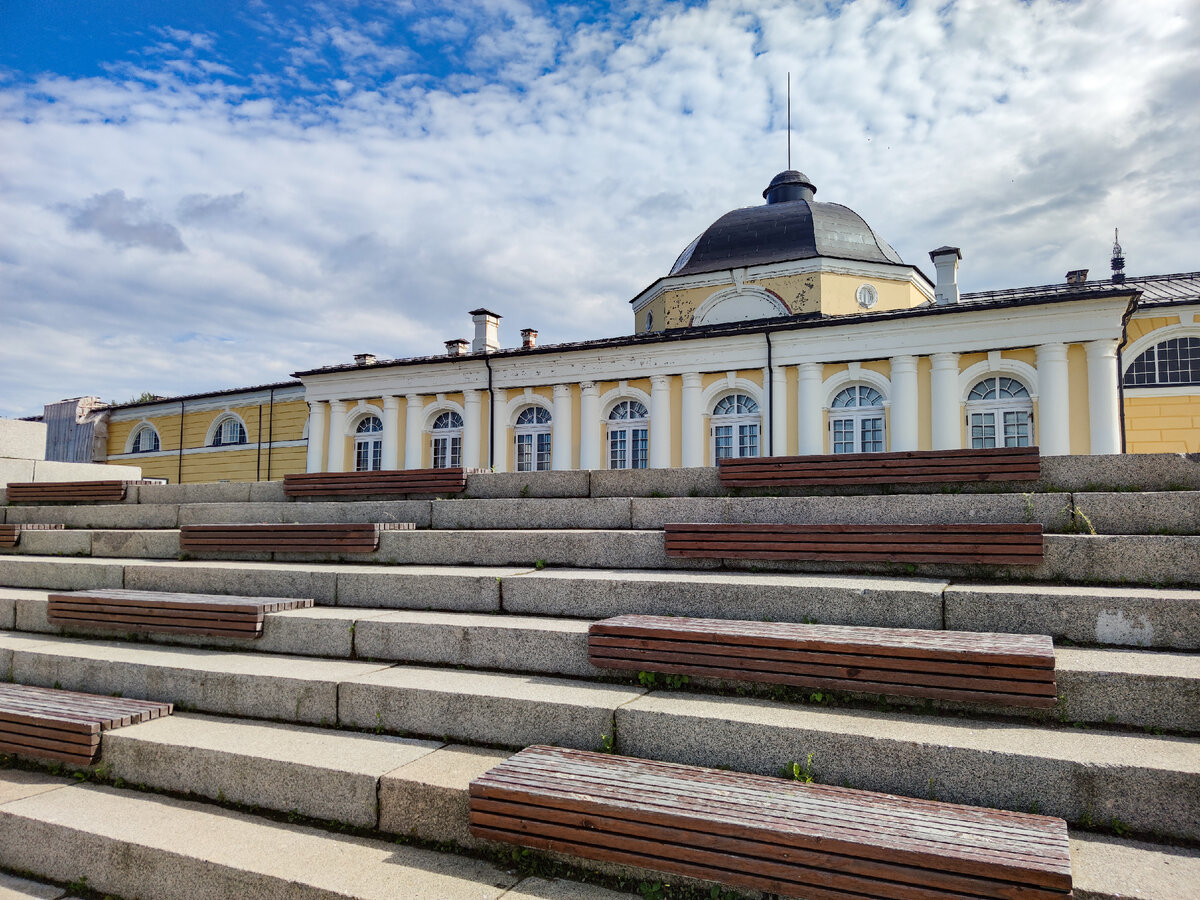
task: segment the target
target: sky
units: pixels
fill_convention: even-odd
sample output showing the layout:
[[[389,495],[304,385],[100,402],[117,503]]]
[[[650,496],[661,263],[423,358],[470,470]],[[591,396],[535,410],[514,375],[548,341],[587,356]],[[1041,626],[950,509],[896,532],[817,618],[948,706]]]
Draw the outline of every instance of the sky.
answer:
[[[468,310],[484,306],[501,313],[501,344],[519,346],[521,328],[537,328],[543,344],[631,333],[630,299],[663,274],[692,239],[729,209],[758,204],[768,180],[787,166],[787,78],[792,84],[792,163],[817,185],[817,199],[845,204],[860,213],[906,260],[932,275],[928,250],[946,244],[962,247],[961,287],[982,290],[1057,282],[1077,267],[1106,278],[1114,228],[1119,226],[1130,275],[1200,270],[1200,4],[1193,0],[959,0],[535,2],[531,0],[270,0],[0,0],[0,416],[38,415],[44,403],[84,394],[123,403],[145,392],[166,396],[282,381],[298,370],[350,362],[356,352],[387,358],[441,353],[445,339],[473,336]]]

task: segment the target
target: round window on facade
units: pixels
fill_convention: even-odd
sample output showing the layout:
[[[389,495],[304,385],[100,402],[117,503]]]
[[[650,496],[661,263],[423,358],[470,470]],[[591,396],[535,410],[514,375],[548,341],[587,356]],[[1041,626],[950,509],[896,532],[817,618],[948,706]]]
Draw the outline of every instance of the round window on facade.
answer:
[[[865,283],[860,285],[856,292],[856,300],[859,306],[864,309],[870,309],[874,307],[878,300],[878,293],[876,288],[872,284]]]

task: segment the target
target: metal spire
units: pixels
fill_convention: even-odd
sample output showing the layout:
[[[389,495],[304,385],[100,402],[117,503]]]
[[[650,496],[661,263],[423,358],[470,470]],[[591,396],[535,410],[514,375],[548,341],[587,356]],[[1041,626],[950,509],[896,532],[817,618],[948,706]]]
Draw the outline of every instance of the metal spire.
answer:
[[[790,86],[790,70],[787,74],[787,170],[791,171],[791,109]]]

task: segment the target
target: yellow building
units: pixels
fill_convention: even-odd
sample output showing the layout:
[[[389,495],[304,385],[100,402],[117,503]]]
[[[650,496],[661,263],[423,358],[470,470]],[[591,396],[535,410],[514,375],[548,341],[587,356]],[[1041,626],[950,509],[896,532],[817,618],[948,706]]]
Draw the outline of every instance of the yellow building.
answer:
[[[108,460],[138,462],[147,476],[189,481],[278,479],[288,472],[464,466],[508,470],[708,466],[724,456],[844,453],[1038,444],[1043,455],[1200,451],[1200,273],[1125,279],[1117,246],[1112,279],[1087,281],[1086,272],[1073,272],[1060,284],[961,295],[956,281],[961,251],[945,246],[931,252],[936,280],[904,261],[861,217],[843,205],[815,201],[815,185],[798,171],[779,174],[763,193],[767,203],[728,212],[688,245],[670,271],[631,300],[635,331],[628,336],[537,347],[536,332],[525,330],[520,348],[501,347],[498,313],[476,309],[474,342],[448,341],[445,354],[405,360],[359,355],[353,363],[302,371],[294,382],[115,407],[109,411]]]

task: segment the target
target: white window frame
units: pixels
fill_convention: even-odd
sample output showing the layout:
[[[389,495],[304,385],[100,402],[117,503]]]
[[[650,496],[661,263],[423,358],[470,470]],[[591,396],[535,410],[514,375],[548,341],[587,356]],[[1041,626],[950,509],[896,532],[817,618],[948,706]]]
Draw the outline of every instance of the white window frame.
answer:
[[[867,452],[885,452],[887,447],[886,396],[874,385],[859,382],[843,386],[831,399],[828,417],[829,450],[831,454],[851,454]],[[864,433],[866,424],[878,420],[879,440],[871,443],[878,443],[878,447],[865,448]],[[834,403],[846,390],[854,390],[856,393],[856,406],[834,407]],[[861,398],[863,389],[879,394],[879,402],[870,406],[857,405]],[[838,440],[840,423],[849,423],[849,441]],[[850,449],[837,450],[838,444],[850,443]],[[843,425],[842,434],[846,433]]]
[[[210,427],[206,442],[206,447],[214,448],[235,447],[243,447],[248,445],[248,430],[243,420],[236,413],[226,412],[216,418]],[[236,427],[242,440],[225,440],[228,431]]]
[[[354,426],[354,471],[382,471],[383,423],[381,418],[373,413],[368,413],[360,418]],[[368,421],[373,419],[380,427],[365,432],[360,430]],[[367,465],[363,466],[364,456]]]
[[[646,405],[639,399],[625,397],[613,404],[606,419],[606,456],[608,468],[613,470],[649,468],[650,424]],[[624,404],[630,404],[624,408],[631,410],[632,403],[642,408],[643,415],[636,418],[613,418],[613,414]],[[639,437],[644,443],[644,453],[635,456],[634,449]],[[622,458],[616,459],[617,442],[621,442]]]
[[[970,449],[987,449],[999,447],[1024,447],[1036,445],[1032,396],[1029,386],[1021,379],[1013,375],[1001,372],[991,372],[975,380],[968,392],[968,398],[965,403],[966,443]],[[1000,378],[1007,379],[1019,385],[1026,393],[1025,397],[999,398]],[[969,399],[971,393],[980,385],[992,380],[998,397],[979,400]],[[1010,436],[1010,423],[1005,420],[1010,414],[1024,416],[1024,423],[1012,422],[1014,430]],[[991,436],[983,434],[976,438],[975,428],[991,429]],[[1026,433],[1022,436],[1017,430],[1022,423]],[[1019,442],[1023,436],[1026,443]]]
[[[456,410],[446,409],[436,415],[431,426],[431,467],[436,468],[457,468],[462,466],[463,417]],[[458,419],[457,426],[437,426],[443,415]]]
[[[763,431],[761,409],[756,398],[744,392],[734,391],[725,394],[714,402],[710,412],[710,457],[715,465],[720,458],[743,458],[760,457],[762,453],[762,439]],[[750,402],[758,412],[746,413],[717,414],[716,408],[723,400],[740,396]],[[732,452],[724,456],[718,456],[718,439],[724,435],[718,435],[718,429],[728,428]],[[747,433],[743,429],[753,429],[753,452],[746,452],[745,438]]]
[[[131,434],[127,453],[147,454],[161,451],[161,437],[154,426],[149,423],[143,422],[136,427]],[[153,436],[153,446],[146,448],[139,447],[142,436],[148,434]]]
[[[529,404],[518,410],[515,417],[514,434],[514,453],[515,467],[517,472],[536,471],[547,471],[551,469],[553,440],[552,433],[552,413],[543,406],[536,404]],[[527,413],[532,413],[534,422],[521,425],[520,419]],[[535,420],[544,416],[544,422]]]

